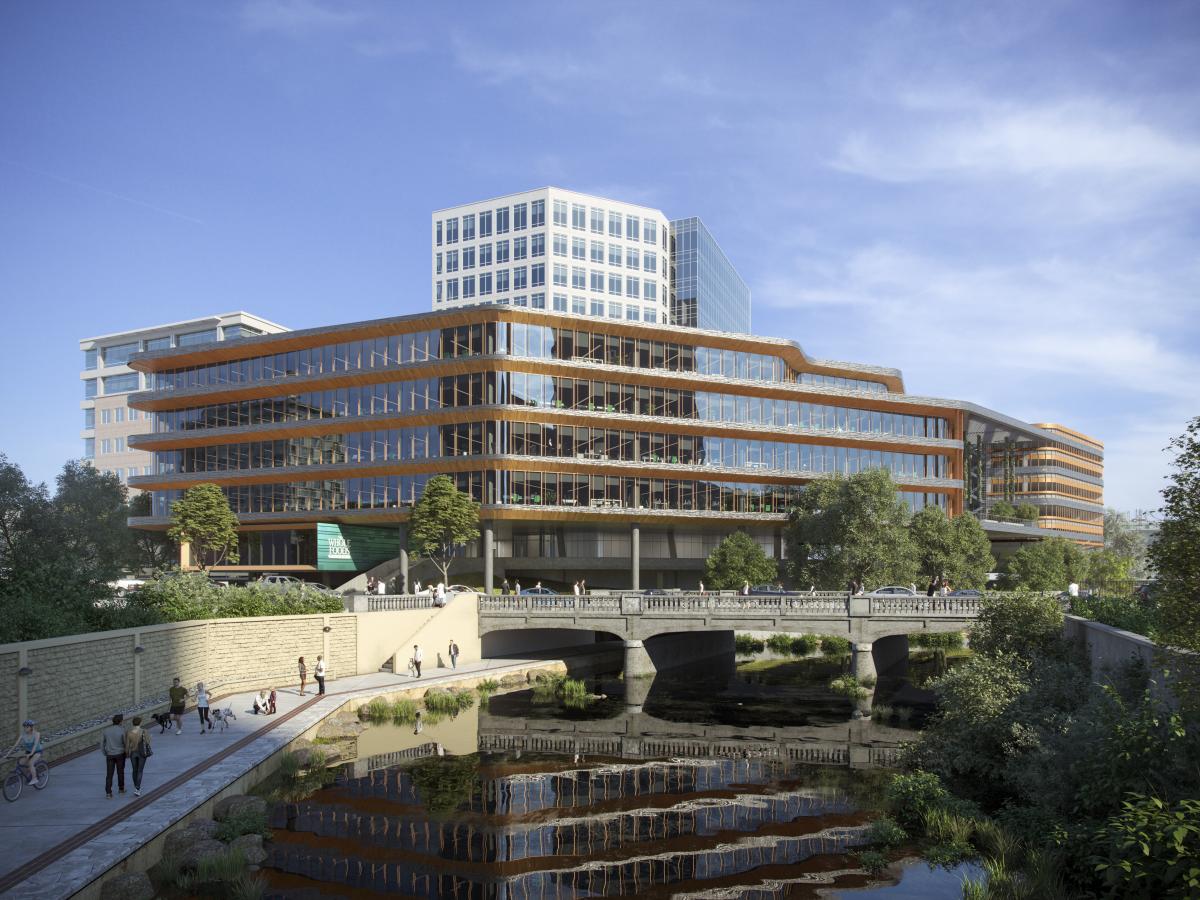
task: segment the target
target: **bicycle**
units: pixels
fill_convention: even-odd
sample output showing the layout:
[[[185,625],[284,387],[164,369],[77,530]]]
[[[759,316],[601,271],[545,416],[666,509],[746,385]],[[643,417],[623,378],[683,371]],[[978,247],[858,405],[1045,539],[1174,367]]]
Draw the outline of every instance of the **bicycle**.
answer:
[[[13,770],[5,779],[3,785],[3,795],[7,801],[14,802],[19,798],[26,783],[32,783],[35,789],[42,790],[47,786],[49,778],[48,765],[43,761],[39,760],[34,766],[35,778],[31,780],[26,765],[18,758]]]

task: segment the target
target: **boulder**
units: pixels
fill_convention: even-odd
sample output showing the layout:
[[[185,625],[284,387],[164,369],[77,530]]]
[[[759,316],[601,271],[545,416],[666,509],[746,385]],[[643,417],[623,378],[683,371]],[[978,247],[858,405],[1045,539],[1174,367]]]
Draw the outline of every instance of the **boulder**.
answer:
[[[184,871],[195,871],[203,860],[224,856],[228,851],[226,845],[214,839],[202,839],[190,845],[180,858],[180,869]]]
[[[451,692],[444,688],[438,687],[432,687],[425,692],[424,699],[427,700],[435,696],[447,696]]]
[[[155,890],[147,874],[142,872],[118,875],[105,881],[101,886],[100,895],[100,900],[152,900],[155,896]]]
[[[211,820],[197,820],[182,828],[172,831],[165,837],[163,847],[163,855],[167,857],[180,857],[192,846],[200,841],[214,839],[218,827],[217,823]]]
[[[335,718],[326,721],[318,731],[318,737],[325,740],[334,740],[355,737],[367,729],[357,718],[349,719]]]
[[[229,846],[231,852],[241,852],[247,863],[253,866],[261,865],[268,857],[268,853],[264,850],[262,836],[258,834],[247,834],[234,839]]]
[[[240,814],[244,809],[251,809],[261,813],[265,816],[267,809],[266,801],[260,797],[241,795],[235,795],[218,800],[214,807],[213,816],[217,821],[223,821],[236,813]]]
[[[524,686],[527,682],[526,677],[519,673],[510,673],[502,677],[499,682],[500,686],[504,688],[510,688]]]

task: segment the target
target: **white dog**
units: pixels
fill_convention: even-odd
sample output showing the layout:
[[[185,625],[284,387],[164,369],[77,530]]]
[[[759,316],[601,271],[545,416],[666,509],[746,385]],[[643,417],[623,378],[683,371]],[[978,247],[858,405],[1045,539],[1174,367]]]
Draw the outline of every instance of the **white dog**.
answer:
[[[236,721],[236,716],[231,707],[223,709],[214,709],[212,712],[212,719],[214,723],[219,724],[221,731],[225,730],[231,722]]]

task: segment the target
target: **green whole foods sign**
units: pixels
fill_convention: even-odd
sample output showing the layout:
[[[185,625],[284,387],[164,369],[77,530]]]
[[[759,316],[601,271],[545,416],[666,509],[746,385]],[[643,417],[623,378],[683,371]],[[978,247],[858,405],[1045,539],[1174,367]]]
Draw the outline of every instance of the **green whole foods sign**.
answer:
[[[395,557],[398,553],[398,534],[397,530],[362,526],[349,526],[327,523],[317,523],[317,568],[321,571],[364,571]]]

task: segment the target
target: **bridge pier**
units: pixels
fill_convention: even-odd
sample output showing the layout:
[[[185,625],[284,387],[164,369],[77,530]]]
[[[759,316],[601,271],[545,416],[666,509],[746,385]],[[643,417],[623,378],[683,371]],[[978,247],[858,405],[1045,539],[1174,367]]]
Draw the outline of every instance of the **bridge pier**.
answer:
[[[878,678],[873,655],[873,645],[869,643],[853,643],[853,676],[860,681]]]
[[[626,683],[631,679],[652,677],[658,672],[642,640],[625,640],[624,645],[624,651],[623,672]]]
[[[624,681],[624,692],[625,711],[629,714],[641,713],[654,681],[654,674],[650,674],[637,677],[625,676]]]

